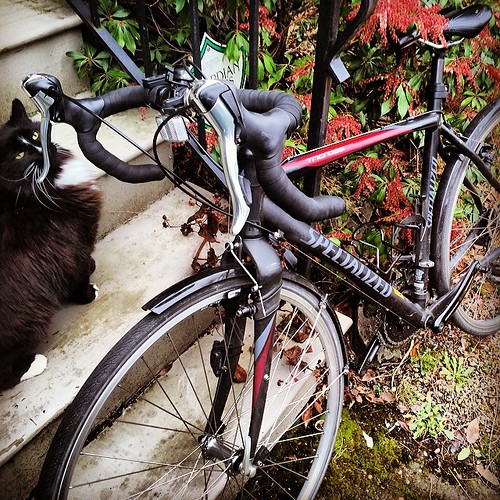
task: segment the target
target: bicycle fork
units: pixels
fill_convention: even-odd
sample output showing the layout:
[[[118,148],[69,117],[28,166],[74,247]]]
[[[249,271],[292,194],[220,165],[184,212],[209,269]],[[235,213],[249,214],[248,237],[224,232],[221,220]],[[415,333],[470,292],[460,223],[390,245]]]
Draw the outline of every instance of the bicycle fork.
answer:
[[[259,230],[252,226],[246,225],[241,246],[242,254],[249,258],[255,271],[254,286],[251,294],[245,303],[229,299],[225,305],[225,341],[215,341],[211,353],[211,365],[215,375],[219,377],[214,399],[205,432],[200,438],[200,444],[205,458],[222,460],[228,462],[228,473],[239,473],[251,477],[255,475],[257,467],[269,452],[263,447],[257,451],[257,445],[262,423],[268,389],[273,347],[276,313],[280,303],[280,294],[282,279],[282,266],[278,255]],[[242,450],[235,450],[223,442],[219,437],[223,431],[222,416],[232,385],[234,376],[242,349],[246,323],[246,318],[252,316],[254,323],[254,365],[251,413],[248,436],[241,436],[244,445]],[[241,262],[241,257],[236,259]]]

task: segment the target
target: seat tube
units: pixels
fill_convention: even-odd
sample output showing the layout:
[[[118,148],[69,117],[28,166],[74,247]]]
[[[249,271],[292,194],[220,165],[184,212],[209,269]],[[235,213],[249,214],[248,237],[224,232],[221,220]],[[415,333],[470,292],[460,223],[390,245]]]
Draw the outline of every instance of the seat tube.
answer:
[[[433,214],[433,209],[436,190],[437,170],[437,155],[440,139],[440,126],[425,129],[425,137],[423,159],[423,165],[420,195],[417,200],[416,213],[422,216],[422,223],[417,232],[415,246],[415,275],[413,292],[414,300],[424,308],[428,298],[429,269],[435,264],[430,260],[431,237],[431,230]],[[433,54],[431,76],[427,104],[428,111],[441,111],[443,102],[449,94],[447,85],[443,84],[444,62],[444,51],[437,50]]]

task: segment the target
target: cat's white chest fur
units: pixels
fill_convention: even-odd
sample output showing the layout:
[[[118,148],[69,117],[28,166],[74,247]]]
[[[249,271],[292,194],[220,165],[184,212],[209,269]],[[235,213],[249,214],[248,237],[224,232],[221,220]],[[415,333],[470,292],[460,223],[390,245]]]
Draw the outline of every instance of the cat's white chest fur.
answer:
[[[74,186],[94,181],[103,174],[101,171],[89,162],[80,158],[72,158],[62,165],[61,171],[55,180],[56,187],[61,189],[70,186]]]

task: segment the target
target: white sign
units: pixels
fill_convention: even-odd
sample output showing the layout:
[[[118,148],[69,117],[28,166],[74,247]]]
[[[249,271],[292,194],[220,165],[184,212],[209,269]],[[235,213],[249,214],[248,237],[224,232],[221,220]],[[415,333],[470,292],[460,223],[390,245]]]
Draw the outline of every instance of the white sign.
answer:
[[[205,33],[201,42],[200,52],[201,56],[201,69],[206,78],[211,79],[225,80],[233,82],[238,88],[243,88],[245,81],[245,61],[243,57],[243,51],[238,62],[231,62],[224,54],[225,45],[218,42],[213,39],[206,33]]]

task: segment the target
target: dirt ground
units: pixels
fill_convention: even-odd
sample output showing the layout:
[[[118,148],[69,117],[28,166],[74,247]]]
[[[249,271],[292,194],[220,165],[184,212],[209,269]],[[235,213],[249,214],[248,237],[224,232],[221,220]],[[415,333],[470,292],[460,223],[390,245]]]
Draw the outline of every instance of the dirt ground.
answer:
[[[320,498],[363,499],[500,499],[499,349],[500,339],[498,335],[484,338],[468,336],[450,327],[438,334],[419,332],[403,346],[392,350],[382,349],[375,364],[361,376],[351,374],[346,395],[346,408],[330,469],[325,479]]]

